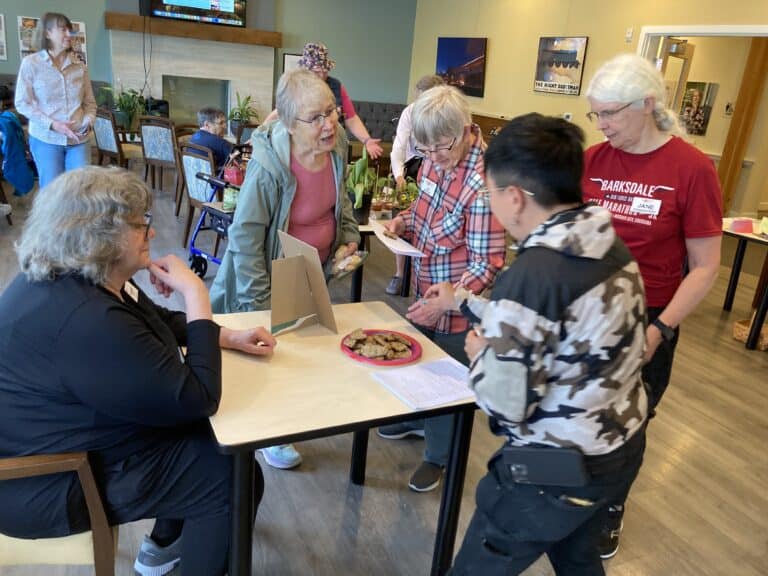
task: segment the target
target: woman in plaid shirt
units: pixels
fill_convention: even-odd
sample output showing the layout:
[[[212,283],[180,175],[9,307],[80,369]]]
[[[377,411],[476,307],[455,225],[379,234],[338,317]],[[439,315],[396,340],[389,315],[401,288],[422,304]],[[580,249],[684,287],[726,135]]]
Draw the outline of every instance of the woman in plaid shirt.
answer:
[[[388,224],[389,230],[405,238],[426,255],[414,261],[416,302],[409,308],[408,318],[428,337],[454,358],[466,365],[468,360],[464,351],[464,340],[469,328],[468,322],[460,313],[441,309],[436,303],[421,298],[431,285],[446,281],[477,294],[490,287],[505,261],[504,229],[491,213],[489,205],[484,197],[483,156],[485,146],[479,126],[472,124],[468,100],[456,89],[445,85],[425,91],[413,105],[412,128],[417,145],[416,150],[425,158],[418,176],[419,195],[413,205]],[[426,436],[424,461],[411,478],[409,485],[414,491],[428,491],[437,487],[447,460],[450,445],[452,420],[449,416],[379,428],[379,435],[386,438],[403,438],[410,435]]]

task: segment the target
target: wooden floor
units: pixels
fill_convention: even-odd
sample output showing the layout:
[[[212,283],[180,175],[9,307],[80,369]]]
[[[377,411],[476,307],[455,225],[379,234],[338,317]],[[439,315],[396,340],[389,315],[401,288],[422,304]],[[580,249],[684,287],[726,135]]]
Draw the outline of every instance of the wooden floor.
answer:
[[[768,353],[749,351],[731,338],[732,321],[748,316],[755,276],[745,276],[731,313],[721,311],[728,269],[724,267],[714,291],[684,324],[671,385],[650,428],[645,463],[630,495],[619,555],[604,564],[609,576],[768,575],[768,376]],[[366,487],[352,486],[347,479],[352,437],[347,435],[299,444],[305,462],[296,471],[278,471],[263,464],[267,490],[256,521],[254,541],[254,574],[265,575],[380,576],[428,574],[440,494],[416,494],[407,489],[407,479],[422,457],[423,441],[385,441],[371,434]],[[477,413],[459,528],[459,543],[474,508],[473,494],[488,457],[501,442],[488,432],[486,417]],[[392,272],[393,260],[375,240],[365,270],[364,300],[384,300],[403,312],[406,300],[386,295],[383,289]],[[175,252],[183,257],[181,220],[175,220],[167,193],[160,195],[153,210],[158,234],[153,246],[153,255]],[[0,291],[18,271],[11,245],[21,229],[30,200],[13,198],[15,225],[11,228],[0,220]],[[132,565],[141,537],[152,528],[149,521],[120,527],[117,575],[133,575]],[[87,575],[92,570],[81,567],[0,568],[0,575]],[[524,574],[542,576],[553,573],[546,559],[541,559]],[[332,287],[334,302],[348,301],[349,281]]]

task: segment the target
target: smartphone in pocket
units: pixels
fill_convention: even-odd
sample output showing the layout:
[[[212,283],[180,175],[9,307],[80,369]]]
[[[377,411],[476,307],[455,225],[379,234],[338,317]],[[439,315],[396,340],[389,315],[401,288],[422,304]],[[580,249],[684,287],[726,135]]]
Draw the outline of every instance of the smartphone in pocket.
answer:
[[[503,463],[515,482],[520,483],[574,487],[584,486],[588,483],[589,477],[584,460],[584,455],[578,450],[574,448],[549,448],[525,446],[505,446],[502,450],[502,459]]]

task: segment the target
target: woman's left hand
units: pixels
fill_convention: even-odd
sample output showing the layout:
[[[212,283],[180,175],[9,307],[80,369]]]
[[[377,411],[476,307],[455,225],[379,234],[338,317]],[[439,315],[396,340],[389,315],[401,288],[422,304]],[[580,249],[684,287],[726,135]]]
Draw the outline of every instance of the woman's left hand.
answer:
[[[248,354],[260,356],[267,356],[272,355],[277,344],[276,340],[267,330],[262,327],[258,327],[244,330],[233,330],[225,327],[221,327],[220,336],[220,344],[222,348],[239,350]]]
[[[346,244],[346,249],[342,257],[342,259],[352,255],[358,250],[358,243],[354,242],[349,242],[351,243]]]
[[[416,324],[428,327],[436,325],[439,319],[446,311],[442,304],[440,299],[436,298],[420,298],[409,307],[405,317]]]

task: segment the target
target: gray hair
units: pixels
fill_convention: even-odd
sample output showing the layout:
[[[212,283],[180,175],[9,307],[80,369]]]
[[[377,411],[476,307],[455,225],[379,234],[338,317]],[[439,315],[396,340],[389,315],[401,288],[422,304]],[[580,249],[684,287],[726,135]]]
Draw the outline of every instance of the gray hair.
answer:
[[[420,144],[431,145],[443,138],[450,137],[462,138],[465,126],[472,124],[472,117],[468,101],[458,89],[450,86],[437,86],[426,91],[414,102],[412,112],[412,129],[414,137]]]
[[[326,98],[331,102],[335,103],[335,97],[325,81],[312,72],[303,69],[287,71],[282,75],[279,81],[276,94],[276,106],[279,118],[285,126],[292,127],[296,119],[306,102],[316,99]]]
[[[665,105],[666,91],[662,75],[648,60],[638,55],[626,53],[615,57],[602,65],[592,78],[586,92],[587,97],[602,102],[633,103],[633,107],[639,107],[644,99],[650,97],[654,98],[653,119],[658,130],[679,135],[684,133],[677,114]]]
[[[219,119],[226,118],[224,111],[218,108],[214,107],[204,107],[197,112],[197,117],[198,125],[201,129],[206,122],[213,124],[219,120]]]
[[[437,86],[445,85],[445,82],[441,76],[432,74],[423,76],[419,79],[415,85],[415,89],[417,90],[419,94]]]
[[[129,221],[138,219],[151,208],[152,197],[145,183],[136,174],[121,168],[107,168],[90,166],[61,174],[38,193],[19,240],[15,245],[20,268],[29,281],[46,281],[67,273],[77,273],[97,284],[103,284],[122,253],[123,242]]]

